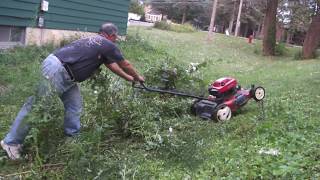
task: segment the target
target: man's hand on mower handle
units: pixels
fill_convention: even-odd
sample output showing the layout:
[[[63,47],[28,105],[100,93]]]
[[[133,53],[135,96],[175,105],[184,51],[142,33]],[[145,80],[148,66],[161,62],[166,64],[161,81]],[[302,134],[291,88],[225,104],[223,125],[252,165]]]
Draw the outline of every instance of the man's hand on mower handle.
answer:
[[[137,72],[129,62],[128,60],[124,60],[116,63],[106,64],[105,64],[107,68],[108,68],[113,72],[123,78],[127,80],[127,81],[131,81],[131,82],[135,81],[144,82],[144,77],[143,77],[137,73]]]
[[[118,65],[122,70],[123,71],[128,75],[132,77],[133,78],[124,78],[127,79],[128,81],[132,81],[145,82],[144,77],[143,77],[137,73],[137,72],[133,66],[132,66],[128,60],[124,60],[116,63],[118,64]]]
[[[143,76],[139,75],[135,77],[134,76],[134,81],[137,81],[141,83],[141,82],[145,82],[145,80]]]
[[[142,89],[146,89],[146,85],[145,87],[144,82],[140,81],[141,82],[136,81],[132,81],[132,86],[133,88]]]
[[[137,86],[137,84],[140,84],[140,85],[143,84],[145,81],[144,77],[139,75],[137,75],[135,79],[132,75],[131,77],[133,78],[130,80],[132,82],[132,86],[134,87],[138,87],[138,86],[141,87],[139,85]]]

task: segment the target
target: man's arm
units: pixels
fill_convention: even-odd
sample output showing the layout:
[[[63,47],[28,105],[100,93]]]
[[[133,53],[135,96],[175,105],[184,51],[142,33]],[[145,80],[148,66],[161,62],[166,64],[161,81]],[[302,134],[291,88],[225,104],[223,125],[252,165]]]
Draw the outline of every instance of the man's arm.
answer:
[[[125,72],[124,71],[117,63],[113,63],[109,64],[105,64],[106,67],[119,76],[127,80],[128,81],[134,81],[135,78],[131,75]]]
[[[130,63],[128,60],[125,60],[121,61],[117,62],[117,63],[122,70],[127,74],[128,74],[133,77],[135,81],[139,81],[142,82],[140,81],[144,82],[144,78],[140,75],[137,72],[134,68]]]

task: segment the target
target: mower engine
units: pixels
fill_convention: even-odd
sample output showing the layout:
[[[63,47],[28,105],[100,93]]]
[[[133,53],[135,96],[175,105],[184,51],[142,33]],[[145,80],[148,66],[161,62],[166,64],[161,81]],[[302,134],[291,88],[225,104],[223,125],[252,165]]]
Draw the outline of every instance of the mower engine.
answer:
[[[260,87],[261,86],[256,87],[253,85],[248,89],[243,89],[238,83],[236,79],[229,77],[225,77],[219,79],[215,81],[210,85],[208,89],[209,93],[209,96],[207,100],[196,100],[191,107],[191,111],[196,115],[204,119],[215,119],[219,121],[228,121],[231,117],[233,112],[237,111],[240,107],[244,106],[252,97],[257,101],[261,101],[265,96],[265,92],[264,88]]]
[[[209,86],[208,90],[210,95],[214,96],[216,98],[220,98],[227,97],[236,93],[237,88],[238,84],[236,80],[236,79],[231,78],[227,77],[223,78],[221,78],[215,81]]]

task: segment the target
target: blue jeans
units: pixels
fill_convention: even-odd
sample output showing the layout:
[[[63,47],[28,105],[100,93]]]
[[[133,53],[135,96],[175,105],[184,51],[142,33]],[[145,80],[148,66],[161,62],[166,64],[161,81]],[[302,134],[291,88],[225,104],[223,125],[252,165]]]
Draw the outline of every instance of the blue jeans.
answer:
[[[4,142],[10,145],[18,144],[22,144],[29,131],[30,126],[25,118],[32,109],[32,106],[41,98],[45,100],[49,100],[51,93],[57,94],[60,98],[64,105],[65,112],[64,117],[64,131],[66,135],[72,136],[78,133],[80,129],[80,116],[82,108],[82,99],[79,88],[76,82],[72,81],[70,77],[65,69],[57,57],[51,54],[43,61],[42,66],[42,73],[43,79],[39,85],[36,92],[34,96],[30,96],[22,107],[15,119],[8,134],[5,136]]]

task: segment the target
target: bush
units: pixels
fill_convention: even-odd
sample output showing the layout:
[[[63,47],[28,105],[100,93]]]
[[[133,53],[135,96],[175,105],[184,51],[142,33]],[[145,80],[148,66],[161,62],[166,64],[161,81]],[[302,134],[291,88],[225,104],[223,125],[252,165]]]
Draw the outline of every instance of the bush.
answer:
[[[293,59],[296,60],[302,60],[303,58],[302,59],[303,54],[302,56],[302,52],[300,49],[299,51],[295,53]]]
[[[91,87],[90,93],[91,98],[86,103],[91,105],[85,108],[88,112],[88,118],[92,119],[87,126],[92,127],[98,124],[104,127],[115,127],[115,130],[121,132],[126,136],[135,137],[143,141],[148,149],[160,146],[163,143],[154,138],[155,135],[159,136],[165,130],[169,127],[168,122],[173,118],[181,118],[188,114],[189,109],[190,99],[175,98],[171,95],[144,92],[128,87],[129,84],[125,83],[117,77],[105,71],[102,71],[87,83],[87,87]],[[146,85],[160,88],[167,87],[182,90],[194,88],[198,90],[200,86],[204,87],[204,82],[195,75],[187,73],[184,66],[175,64],[173,60],[163,58],[155,63],[154,61],[146,66],[149,67],[144,74],[147,80]],[[107,111],[109,109],[112,111]]]
[[[275,55],[278,56],[283,56],[287,55],[289,51],[288,48],[287,48],[285,43],[278,43],[277,45],[276,43],[275,51]],[[253,52],[255,53],[253,54],[262,55],[263,53],[262,51],[263,47],[259,45],[255,45],[254,48]]]
[[[303,52],[301,48],[300,50],[294,53],[294,55],[293,59],[296,60],[303,60],[304,59],[303,56]],[[316,59],[317,58],[320,56],[320,48],[318,51],[314,52],[312,58]]]
[[[104,127],[115,127],[114,130],[122,132],[127,136],[137,137],[143,141],[149,149],[150,141],[157,141],[150,144],[161,143],[154,139],[155,134],[161,134],[163,130],[168,128],[168,122],[173,118],[180,118],[188,114],[189,109],[190,99],[180,98],[176,98],[172,95],[168,95],[155,93],[150,93],[130,88],[130,84],[124,82],[116,76],[105,71],[102,71],[89,81],[86,85],[90,90],[88,92],[90,97],[86,103],[91,105],[86,108],[90,122],[87,127],[93,127],[98,124]],[[195,90],[191,93],[199,94],[202,90],[198,87],[205,87],[205,84],[198,73],[191,74],[186,71],[187,65],[176,64],[174,58],[158,49],[151,46],[138,36],[127,36],[127,43],[120,43],[121,49],[129,49],[135,53],[126,54],[126,56],[136,60],[135,64],[142,62],[146,68],[143,74],[147,81],[144,83],[149,86],[161,88],[165,87],[172,88],[176,88],[183,91],[190,89]],[[157,56],[149,56],[152,52]],[[144,55],[148,55],[148,60],[145,59]]]
[[[62,40],[60,42],[59,46],[62,47],[66,45],[71,43],[72,42],[81,38],[81,35],[77,34],[74,35],[67,38],[65,38]]]
[[[194,32],[197,30],[190,24],[187,23],[182,25],[176,24],[172,24],[171,26],[171,30],[177,32]]]
[[[165,21],[159,21],[161,22],[156,22],[154,26],[156,28],[164,30],[168,30],[178,32],[195,32],[196,30],[192,25],[187,23],[185,24],[179,25],[181,24],[170,24]]]
[[[170,24],[166,23],[168,22],[162,21],[158,21],[160,22],[155,22],[154,27],[159,29],[166,30],[170,30],[171,28],[170,29]]]
[[[142,5],[140,5],[138,1],[131,1],[133,0],[130,1],[129,12],[134,13],[140,15],[144,15],[144,9]]]
[[[280,56],[286,55],[288,51],[287,47],[286,49],[286,44],[284,43],[277,43],[275,49],[275,55]]]
[[[254,48],[254,52],[253,50],[254,54],[258,55],[262,55],[262,49],[261,45],[255,45]]]

